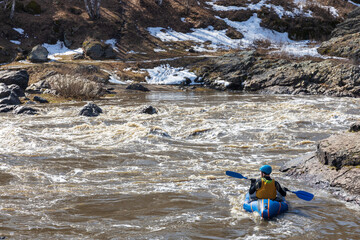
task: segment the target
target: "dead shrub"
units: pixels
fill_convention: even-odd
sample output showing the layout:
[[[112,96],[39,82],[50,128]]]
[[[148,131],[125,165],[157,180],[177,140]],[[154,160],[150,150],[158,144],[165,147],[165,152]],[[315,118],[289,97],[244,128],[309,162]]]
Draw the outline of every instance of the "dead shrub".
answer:
[[[271,41],[267,39],[255,39],[252,44],[253,45],[255,49],[262,48],[264,48],[265,49],[270,47],[271,45]]]
[[[103,91],[101,84],[88,80],[79,75],[71,75],[67,74],[65,75],[59,74],[55,74],[57,75],[52,76],[47,79],[51,87],[51,89],[56,90],[57,93],[63,97],[68,98],[84,100],[94,99],[100,97]]]

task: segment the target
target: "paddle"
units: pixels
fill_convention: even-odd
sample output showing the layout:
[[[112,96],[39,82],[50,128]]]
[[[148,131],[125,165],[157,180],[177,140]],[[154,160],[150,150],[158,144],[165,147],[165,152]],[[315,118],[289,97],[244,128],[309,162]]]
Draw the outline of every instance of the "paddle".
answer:
[[[294,193],[299,198],[307,201],[311,201],[313,199],[314,195],[308,192],[304,191],[292,191],[286,188],[283,189],[286,191],[288,191]],[[230,171],[226,171],[226,175],[237,178],[242,179],[247,179],[249,178],[245,177],[241,174],[236,172]]]

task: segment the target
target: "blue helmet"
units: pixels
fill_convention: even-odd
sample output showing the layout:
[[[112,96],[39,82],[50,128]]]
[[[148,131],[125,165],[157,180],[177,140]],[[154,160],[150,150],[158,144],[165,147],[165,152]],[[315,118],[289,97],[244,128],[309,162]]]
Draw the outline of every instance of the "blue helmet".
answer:
[[[260,171],[268,175],[271,174],[272,170],[272,167],[269,165],[262,165],[264,166],[260,167]]]

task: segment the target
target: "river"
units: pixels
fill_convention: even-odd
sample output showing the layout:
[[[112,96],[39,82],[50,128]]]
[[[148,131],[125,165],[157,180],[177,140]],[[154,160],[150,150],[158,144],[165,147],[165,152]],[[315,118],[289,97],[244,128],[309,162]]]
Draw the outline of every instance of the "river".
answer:
[[[77,115],[85,102],[39,105],[40,113],[34,116],[16,116],[9,114],[0,114],[0,235],[13,239],[300,239],[357,239],[360,235],[360,209],[336,199],[329,192],[313,189],[302,182],[287,177],[277,170],[283,162],[315,150],[317,141],[349,128],[350,124],[359,119],[360,99],[316,96],[255,95],[208,91],[191,92],[163,91],[153,91],[148,93],[127,92],[116,98],[94,101],[105,112],[98,117],[90,118]],[[250,182],[225,176],[225,170],[232,170],[249,177],[259,177],[258,168],[264,163],[274,165],[273,175],[282,185],[294,190],[304,190],[315,194],[315,199],[308,203],[289,193],[288,198],[291,211],[271,221],[264,221],[254,214],[245,213],[242,207],[244,195]],[[159,114],[150,115],[139,113],[147,105],[155,107]]]

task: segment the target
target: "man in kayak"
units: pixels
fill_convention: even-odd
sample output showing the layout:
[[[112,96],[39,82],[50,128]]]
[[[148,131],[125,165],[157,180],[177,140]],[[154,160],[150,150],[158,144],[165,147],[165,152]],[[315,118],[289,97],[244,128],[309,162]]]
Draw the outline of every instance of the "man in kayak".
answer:
[[[271,178],[270,175],[272,171],[272,167],[269,165],[264,165],[260,168],[261,174],[261,178],[257,179],[250,179],[251,181],[251,185],[249,191],[249,195],[251,200],[264,199],[270,199],[278,201],[282,201],[286,194],[287,189],[285,188],[283,189],[279,183]]]

